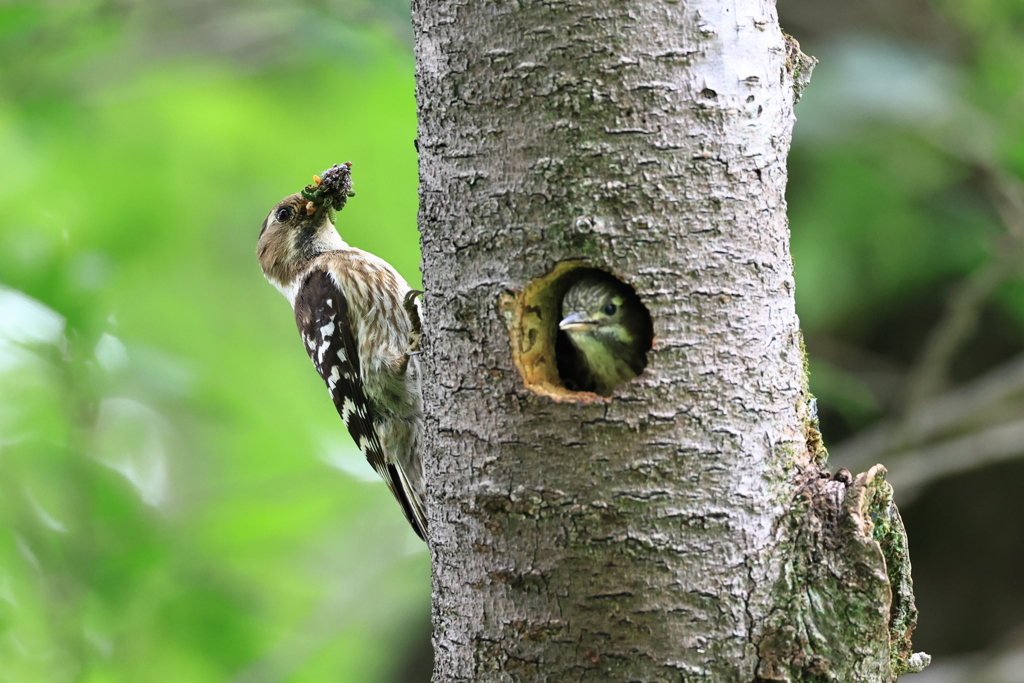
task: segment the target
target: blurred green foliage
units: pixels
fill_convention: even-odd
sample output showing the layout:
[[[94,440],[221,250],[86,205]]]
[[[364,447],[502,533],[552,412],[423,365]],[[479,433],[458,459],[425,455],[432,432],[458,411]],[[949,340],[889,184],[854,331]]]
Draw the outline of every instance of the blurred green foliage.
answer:
[[[0,3],[0,683],[392,680],[428,609],[428,557],[383,486],[353,447],[298,343],[289,307],[263,279],[253,252],[259,227],[269,207],[333,163],[352,160],[356,196],[339,217],[346,240],[387,258],[414,284],[418,283],[414,83],[405,0],[166,0],[55,0]],[[782,24],[821,60],[797,110],[789,197],[799,307],[811,351],[812,389],[821,399],[825,439],[832,442],[898,408],[900,386],[949,289],[1006,247],[1005,232],[987,177],[1024,175],[1024,11],[1018,0],[935,0],[924,18],[919,0],[886,2],[887,12],[914,10],[907,19],[871,20],[871,3],[781,0]],[[953,369],[960,377],[974,374],[1024,343],[1024,286],[1011,279],[988,304],[1004,342],[972,349]]]
[[[261,222],[274,203],[335,162],[353,160],[356,196],[339,217],[346,240],[388,258],[412,283],[419,282],[413,64],[387,7],[347,5],[344,12],[325,3],[94,2],[0,4],[0,402],[0,681],[369,681],[389,679],[411,622],[419,625],[430,601],[427,553],[351,442],[302,352],[288,305],[263,278],[253,252]]]
[[[821,32],[803,45],[821,60],[797,110],[788,192],[797,285],[797,306],[810,350],[812,388],[831,416],[825,436],[834,443],[892,410],[898,412],[907,374],[920,359],[922,345],[938,318],[954,285],[987,265],[997,254],[1020,251],[1019,239],[1001,211],[1001,180],[1017,185],[1024,172],[1024,125],[1019,113],[1024,104],[1024,60],[1013,57],[1024,50],[1024,35],[1018,30],[1005,30],[1020,12],[1020,2],[977,3],[932,3],[930,20],[943,25],[943,31],[909,37],[910,29],[883,31],[849,30],[808,22]],[[983,310],[998,329],[974,330],[982,344],[966,345],[951,364],[951,380],[962,380],[998,363],[1024,343],[1024,293],[1019,272],[1006,279]],[[867,366],[873,367],[874,379],[865,383]],[[927,25],[930,18],[914,15],[919,25]],[[788,2],[779,3],[785,21]],[[870,14],[869,4],[854,6]]]
[[[819,63],[796,111],[788,197],[796,280],[796,299],[809,355],[811,390],[818,398],[824,442],[832,451],[832,468],[855,465],[842,459],[847,439],[885,419],[894,425],[921,406],[923,377],[938,369],[931,395],[946,393],[1018,356],[1024,348],[1024,90],[1024,4],[1017,0],[778,0],[781,23]],[[1022,460],[994,465],[983,460],[984,449],[967,446],[956,455],[968,472],[933,480],[918,496],[897,486],[895,494],[908,530],[917,604],[921,614],[914,646],[936,656],[936,663],[919,678],[934,680],[989,680],[984,673],[966,673],[983,666],[984,657],[945,664],[950,655],[1012,646],[1024,623],[1024,592],[1018,580],[1024,527],[1010,500],[1024,483]],[[1020,417],[1020,391],[1002,403],[997,402],[925,439],[869,456],[898,472],[901,448],[926,450]],[[971,290],[976,295],[972,305],[957,307],[958,295]],[[1003,679],[1019,674],[1019,653]]]

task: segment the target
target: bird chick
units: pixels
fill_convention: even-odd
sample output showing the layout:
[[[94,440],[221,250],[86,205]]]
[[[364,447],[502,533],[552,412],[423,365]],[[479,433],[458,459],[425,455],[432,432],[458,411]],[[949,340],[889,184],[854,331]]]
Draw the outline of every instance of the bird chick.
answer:
[[[566,386],[572,390],[592,392],[609,397],[616,386],[635,377],[643,371],[647,362],[646,355],[652,345],[653,331],[650,315],[632,288],[610,276],[586,275],[572,285],[562,299],[560,331],[556,352],[560,374]]]

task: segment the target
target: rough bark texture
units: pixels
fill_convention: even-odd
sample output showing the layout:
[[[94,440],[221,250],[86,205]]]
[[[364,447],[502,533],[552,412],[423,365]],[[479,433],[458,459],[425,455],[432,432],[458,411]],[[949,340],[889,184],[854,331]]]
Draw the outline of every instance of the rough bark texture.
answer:
[[[824,461],[808,399],[793,288],[784,196],[793,104],[812,64],[779,29],[773,3],[757,0],[674,2],[413,0],[418,85],[426,395],[430,453],[425,462],[434,575],[435,681],[890,681],[909,658],[909,640],[892,639],[891,579],[866,506],[884,486],[878,470],[851,483],[818,475]],[[521,299],[529,284],[569,260],[608,270],[633,285],[651,311],[657,337],[645,372],[608,399],[529,389],[524,385],[520,317],[552,314]],[[916,616],[907,587],[902,615]]]

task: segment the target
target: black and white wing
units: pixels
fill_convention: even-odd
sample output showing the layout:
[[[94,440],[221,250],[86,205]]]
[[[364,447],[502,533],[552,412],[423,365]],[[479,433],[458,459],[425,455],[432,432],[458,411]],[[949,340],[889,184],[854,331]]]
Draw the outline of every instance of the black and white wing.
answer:
[[[373,405],[368,401],[363,389],[357,343],[350,316],[349,301],[330,275],[323,270],[313,269],[300,286],[296,296],[294,308],[298,328],[306,349],[316,369],[326,383],[337,410],[356,444],[372,466],[385,482],[402,507],[407,518],[420,538],[425,538],[423,516],[414,509],[410,492],[406,489],[407,481],[396,465],[388,461],[374,426],[376,418]]]

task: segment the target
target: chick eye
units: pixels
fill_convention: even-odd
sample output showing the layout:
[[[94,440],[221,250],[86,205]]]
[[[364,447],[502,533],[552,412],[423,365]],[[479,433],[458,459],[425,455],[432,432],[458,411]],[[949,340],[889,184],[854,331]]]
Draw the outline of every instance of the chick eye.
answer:
[[[278,222],[287,222],[292,217],[293,213],[293,209],[289,206],[284,206],[276,210],[275,217]]]
[[[613,303],[607,303],[603,309],[603,313],[608,316],[611,316],[615,314],[617,309],[616,305]]]

